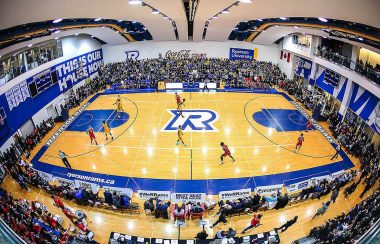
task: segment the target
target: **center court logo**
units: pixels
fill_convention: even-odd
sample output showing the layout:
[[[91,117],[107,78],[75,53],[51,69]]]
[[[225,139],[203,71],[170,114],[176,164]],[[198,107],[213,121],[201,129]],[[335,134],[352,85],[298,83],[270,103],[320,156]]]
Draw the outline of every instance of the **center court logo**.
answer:
[[[179,125],[183,125],[182,126],[183,131],[188,132],[218,132],[218,130],[213,124],[219,119],[219,115],[215,111],[209,110],[183,110],[182,113],[184,117],[182,117],[179,115],[177,110],[167,110],[172,116],[168,122],[162,127],[161,132],[173,132],[177,131]]]

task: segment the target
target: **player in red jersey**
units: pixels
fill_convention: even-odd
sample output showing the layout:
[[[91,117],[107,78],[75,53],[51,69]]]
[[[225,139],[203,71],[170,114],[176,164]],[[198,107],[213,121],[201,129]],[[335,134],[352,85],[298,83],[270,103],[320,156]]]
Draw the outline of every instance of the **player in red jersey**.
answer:
[[[176,91],[175,95],[176,103],[177,101],[177,106],[181,103],[181,99],[179,95],[178,95]]]
[[[220,145],[220,147],[221,145],[224,152],[224,154],[222,154],[220,158],[221,158],[221,160],[220,164],[223,164],[223,158],[227,156],[229,156],[233,161],[234,163],[235,161],[235,160],[233,156],[232,156],[230,151],[227,145],[225,144],[223,143],[225,142],[221,142]]]
[[[304,141],[303,133],[301,133],[298,139],[296,146],[296,151],[297,151],[301,148]]]
[[[313,126],[311,117],[309,117],[309,119],[307,123],[307,128],[306,132],[307,132],[312,129],[312,125]]]
[[[93,128],[90,126],[89,126],[86,132],[89,136],[91,141],[91,145],[94,140],[97,146],[98,145],[94,132]]]

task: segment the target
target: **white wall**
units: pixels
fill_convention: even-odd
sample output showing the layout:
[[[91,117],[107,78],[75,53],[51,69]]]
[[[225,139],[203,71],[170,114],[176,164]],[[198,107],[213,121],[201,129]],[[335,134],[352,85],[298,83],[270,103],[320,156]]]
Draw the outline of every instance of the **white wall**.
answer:
[[[88,36],[81,35],[77,36],[70,36],[62,39],[62,43],[63,55],[65,59],[67,59],[96,50],[101,48],[101,46],[99,42]]]
[[[230,48],[236,48],[251,49],[258,48],[258,60],[265,61],[269,61],[278,64],[278,46],[276,45],[267,46],[263,45],[252,44],[248,42],[234,41],[218,42],[214,41],[192,42],[164,41],[166,42],[145,41],[143,42],[138,42],[115,46],[103,45],[104,62],[107,63],[126,61],[126,51],[139,51],[139,59],[152,58],[158,58],[160,52],[164,56],[167,51],[170,50],[174,52],[182,50],[191,50],[191,53],[204,53],[208,55],[206,57],[229,58],[229,54]]]
[[[306,47],[301,45],[297,45],[292,42],[292,35],[285,37],[283,41],[283,44],[282,48],[289,51],[302,55],[302,56],[311,57],[311,49],[310,47]]]
[[[280,69],[287,77],[287,78],[292,79],[294,75],[294,71],[293,69],[295,58],[294,54],[286,50],[283,50],[284,53],[286,53],[286,55],[290,55],[290,60],[288,63],[286,59],[280,59],[281,55],[281,49],[278,49],[278,65]]]

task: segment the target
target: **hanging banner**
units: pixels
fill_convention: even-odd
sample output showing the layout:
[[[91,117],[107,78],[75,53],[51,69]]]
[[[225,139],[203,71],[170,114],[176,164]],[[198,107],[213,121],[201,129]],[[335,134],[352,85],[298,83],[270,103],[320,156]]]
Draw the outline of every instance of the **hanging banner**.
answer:
[[[103,186],[102,188],[105,190],[107,190],[111,192],[115,192],[119,195],[126,195],[130,197],[132,197],[133,194],[133,190],[129,188],[125,188],[113,187]]]
[[[205,202],[206,200],[206,194],[204,193],[172,193],[171,196],[171,201],[176,202],[186,202],[190,201],[199,202]]]
[[[243,189],[228,191],[223,191],[219,192],[219,200],[229,200],[248,197],[251,195],[251,190],[250,188],[248,189]]]
[[[312,61],[299,57],[297,57],[298,59],[296,66],[296,74],[300,76],[306,78],[304,79],[309,79],[309,77],[311,73],[312,65]]]
[[[279,191],[281,192],[283,185],[284,184],[279,184],[275,185],[265,186],[260,186],[255,188],[255,193],[262,195],[270,195],[278,192]]]
[[[229,58],[231,60],[254,60],[255,55],[255,51],[251,49],[232,48],[231,49],[230,47]]]
[[[161,200],[170,200],[171,194],[171,192],[169,191],[153,191],[137,190],[139,199],[147,200],[151,198],[157,198]]]

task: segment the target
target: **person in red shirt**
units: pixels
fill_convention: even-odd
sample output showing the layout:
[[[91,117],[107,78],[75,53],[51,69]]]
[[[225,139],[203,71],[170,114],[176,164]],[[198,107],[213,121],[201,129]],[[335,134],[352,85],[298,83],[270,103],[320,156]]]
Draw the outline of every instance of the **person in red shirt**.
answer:
[[[311,117],[310,117],[307,123],[307,128],[306,132],[307,132],[312,129],[312,125],[313,126]]]
[[[251,221],[250,225],[243,230],[242,233],[243,234],[245,234],[246,231],[250,229],[254,228],[260,225],[260,220],[262,217],[262,215],[260,214],[256,215],[255,213],[254,216],[252,220]]]
[[[304,141],[303,133],[301,133],[298,139],[296,146],[296,152],[301,148]]]
[[[233,161],[234,162],[235,160],[233,156],[232,156],[230,151],[227,145],[225,144],[223,143],[225,142],[221,142],[220,145],[220,147],[221,145],[224,152],[224,154],[222,154],[220,158],[221,160],[220,164],[223,164],[223,158],[227,156],[229,156]]]
[[[86,132],[89,136],[91,141],[91,145],[94,140],[97,146],[98,145],[94,132],[93,128],[90,126],[89,126]]]
[[[176,93],[175,92],[175,97],[177,104],[178,107],[179,103],[181,103],[181,99],[179,95]]]
[[[51,195],[51,197],[54,201],[54,205],[62,209],[64,209],[64,205],[60,198],[57,196],[55,196]]]

